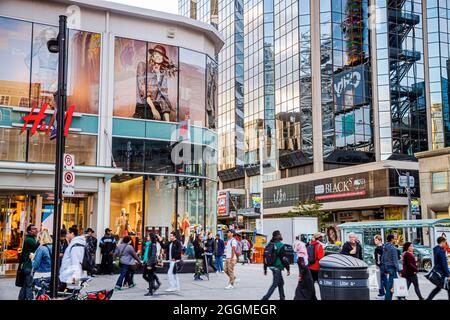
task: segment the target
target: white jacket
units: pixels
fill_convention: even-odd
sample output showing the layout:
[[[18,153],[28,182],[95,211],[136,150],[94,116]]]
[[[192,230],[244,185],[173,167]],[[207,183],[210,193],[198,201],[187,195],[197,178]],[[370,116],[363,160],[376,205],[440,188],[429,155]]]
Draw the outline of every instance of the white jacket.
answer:
[[[84,247],[78,246],[73,247],[76,244],[80,244],[86,246],[85,236],[79,236],[72,239],[69,245],[65,251],[62,261],[59,274],[60,281],[64,283],[71,284],[74,278],[76,282],[81,278],[86,277],[86,273],[82,269],[82,263],[84,255]]]

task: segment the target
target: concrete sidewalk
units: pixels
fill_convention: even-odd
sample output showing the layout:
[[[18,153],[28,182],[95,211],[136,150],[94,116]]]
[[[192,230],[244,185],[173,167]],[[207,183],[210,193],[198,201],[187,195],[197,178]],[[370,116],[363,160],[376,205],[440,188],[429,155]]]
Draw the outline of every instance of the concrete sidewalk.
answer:
[[[251,264],[243,266],[239,264],[235,269],[237,277],[241,280],[234,290],[226,290],[224,289],[227,284],[228,278],[225,274],[210,274],[210,280],[198,281],[193,281],[193,274],[180,274],[181,293],[167,293],[163,291],[168,288],[167,274],[162,274],[158,275],[162,285],[160,289],[151,297],[143,296],[147,291],[147,283],[143,280],[142,275],[136,275],[135,278],[136,287],[114,292],[113,300],[225,300],[260,300],[264,295],[271,284],[272,280],[271,271],[264,277],[262,265]],[[14,286],[15,278],[4,278],[0,280],[0,300],[16,300],[20,289]],[[110,289],[114,288],[118,275],[108,276],[96,276],[85,291],[91,291],[103,289]],[[287,277],[285,271],[284,274],[286,299],[292,300],[294,296],[297,284],[298,270],[297,266],[292,266],[292,272],[291,276]],[[434,287],[421,273],[419,276],[419,283],[422,295],[426,298]],[[447,292],[442,290],[434,299],[444,300],[448,299]],[[407,300],[418,300],[414,292],[413,287],[409,290],[410,296]],[[371,299],[376,300],[378,291],[374,287],[371,291]],[[276,290],[271,299],[279,299],[278,293]],[[320,291],[316,283],[316,291],[318,299],[320,299]]]

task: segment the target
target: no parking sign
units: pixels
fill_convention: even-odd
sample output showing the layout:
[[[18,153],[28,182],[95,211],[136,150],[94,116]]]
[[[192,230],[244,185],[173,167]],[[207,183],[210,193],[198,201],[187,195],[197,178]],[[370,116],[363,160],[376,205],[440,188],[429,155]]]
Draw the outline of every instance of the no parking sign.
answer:
[[[75,161],[74,156],[70,154],[64,154],[63,160],[64,160],[63,184],[63,196],[67,197],[74,196],[75,192],[75,173],[74,169],[75,169],[74,165]]]

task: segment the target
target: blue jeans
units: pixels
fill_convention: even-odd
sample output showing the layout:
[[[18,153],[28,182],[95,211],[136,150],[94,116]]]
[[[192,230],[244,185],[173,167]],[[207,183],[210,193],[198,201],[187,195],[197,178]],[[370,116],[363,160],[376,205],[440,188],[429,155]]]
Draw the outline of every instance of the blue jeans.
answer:
[[[131,285],[135,282],[133,282],[134,271],[132,270],[131,269],[129,265],[124,264],[120,264],[120,274],[116,284],[117,287],[122,287],[124,282],[129,284],[127,285]]]
[[[390,291],[393,287],[394,279],[398,277],[397,274],[397,269],[394,267],[387,267],[385,268],[386,278],[387,276],[386,289],[385,300],[392,300],[392,295],[394,294]]]
[[[270,267],[273,273],[273,281],[271,286],[266,294],[262,299],[263,300],[269,300],[269,299],[275,290],[278,287],[280,300],[285,300],[284,287],[284,281],[282,275],[282,271],[279,269],[275,267]]]
[[[215,259],[215,263],[217,271],[221,272],[224,271],[223,262],[223,256],[216,256]]]
[[[387,282],[387,278],[383,267],[382,265],[379,269],[380,278],[379,287],[379,295],[381,296],[385,295],[386,288]]]

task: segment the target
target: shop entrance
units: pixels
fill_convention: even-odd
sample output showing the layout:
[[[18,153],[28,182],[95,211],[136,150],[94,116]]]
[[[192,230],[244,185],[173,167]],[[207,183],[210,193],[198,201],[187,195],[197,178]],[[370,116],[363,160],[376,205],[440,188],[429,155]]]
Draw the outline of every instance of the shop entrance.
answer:
[[[5,275],[12,275],[16,272],[19,260],[19,256],[27,226],[34,223],[40,230],[47,229],[51,234],[53,231],[53,193],[34,192],[20,193],[16,191],[0,191],[0,276]],[[84,194],[79,194],[72,198],[65,198],[64,200],[62,224],[68,228],[76,224],[81,232],[91,225],[90,217],[93,211],[93,196]]]

